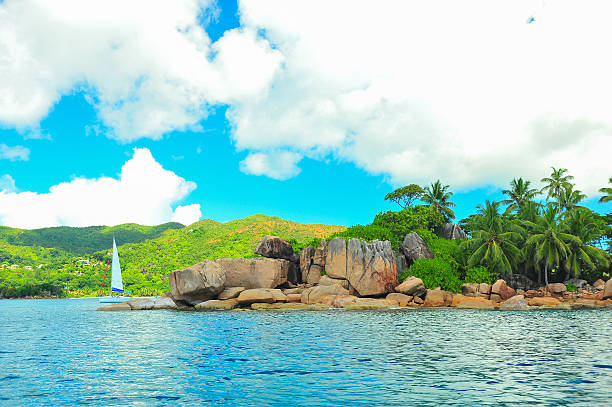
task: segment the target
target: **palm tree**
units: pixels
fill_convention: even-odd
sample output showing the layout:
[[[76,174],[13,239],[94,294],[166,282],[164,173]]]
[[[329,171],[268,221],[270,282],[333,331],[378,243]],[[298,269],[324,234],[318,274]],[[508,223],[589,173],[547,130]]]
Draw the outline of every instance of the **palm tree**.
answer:
[[[443,215],[446,221],[456,218],[453,210],[449,208],[457,205],[449,200],[453,193],[448,191],[449,185],[442,186],[440,179],[435,182],[424,188],[425,192],[421,197],[421,201],[428,203],[430,207]]]
[[[583,208],[577,205],[588,196],[584,194],[578,190],[574,190],[574,184],[567,184],[562,187],[558,196],[559,202],[559,206],[567,212],[569,212],[573,209],[578,207]]]
[[[500,202],[494,202],[486,201],[485,206],[478,206],[479,215],[477,215],[474,223],[478,225],[480,229],[472,232],[472,238],[461,243],[460,248],[468,253],[469,256],[467,262],[468,267],[473,267],[479,265],[485,265],[489,271],[499,273],[511,273],[521,259],[521,252],[516,243],[521,240],[522,228],[510,221],[501,217],[499,213]]]
[[[522,207],[527,202],[531,201],[540,192],[536,189],[529,189],[531,182],[519,178],[517,179],[513,179],[510,184],[511,189],[506,189],[501,192],[510,198],[501,201],[502,204],[509,205],[504,213],[509,213]]]
[[[568,170],[563,168],[555,169],[555,167],[551,167],[553,171],[550,177],[546,177],[541,179],[541,183],[542,182],[547,184],[542,188],[541,193],[547,192],[547,199],[553,197],[559,199],[561,192],[562,188],[570,182],[574,177],[570,175],[564,175]]]
[[[605,187],[598,190],[600,192],[607,195],[602,196],[599,201],[601,203],[606,203],[612,201],[612,188]],[[612,177],[610,178],[609,179],[609,183],[612,184]]]
[[[542,206],[540,203],[533,201],[526,201],[518,210],[518,216],[520,220],[531,222],[536,222],[536,220],[540,214],[540,210]]]
[[[553,204],[548,204],[543,214],[537,218],[533,227],[535,232],[527,241],[525,247],[528,258],[534,262],[538,270],[538,283],[541,284],[541,273],[540,265],[544,265],[545,284],[548,284],[548,272],[549,268],[559,267],[566,261],[570,253],[568,242],[572,242],[576,244],[581,244],[580,239],[574,236],[564,232],[558,221],[559,217],[559,210],[557,205]]]

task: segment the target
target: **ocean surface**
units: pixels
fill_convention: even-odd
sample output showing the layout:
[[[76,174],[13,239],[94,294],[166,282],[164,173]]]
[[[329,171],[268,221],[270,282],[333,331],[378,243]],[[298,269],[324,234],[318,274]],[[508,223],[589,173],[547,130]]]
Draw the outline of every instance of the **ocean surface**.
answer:
[[[96,312],[97,299],[66,300],[0,300],[0,405],[153,405],[182,405],[401,406],[477,405],[612,406],[612,310],[503,312],[444,309],[432,310],[351,311],[186,312],[166,311]]]

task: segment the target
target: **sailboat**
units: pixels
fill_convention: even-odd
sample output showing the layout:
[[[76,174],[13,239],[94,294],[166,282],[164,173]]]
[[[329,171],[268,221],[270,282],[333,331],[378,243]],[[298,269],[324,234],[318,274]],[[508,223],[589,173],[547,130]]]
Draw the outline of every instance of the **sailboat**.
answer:
[[[99,300],[100,303],[117,303],[126,301],[131,299],[120,294],[124,293],[121,271],[118,253],[114,237],[113,239],[112,261],[111,276],[111,291],[109,296],[100,297]],[[100,294],[104,285],[104,280],[106,276],[106,270],[105,273],[100,290]],[[117,292],[120,295],[112,295]]]

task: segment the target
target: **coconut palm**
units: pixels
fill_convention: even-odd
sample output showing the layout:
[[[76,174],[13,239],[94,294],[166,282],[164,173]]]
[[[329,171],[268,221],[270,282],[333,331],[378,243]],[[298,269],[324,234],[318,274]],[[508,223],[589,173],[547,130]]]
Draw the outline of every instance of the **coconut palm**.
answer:
[[[457,205],[449,200],[453,193],[448,191],[449,185],[442,186],[440,179],[424,188],[425,192],[420,199],[436,211],[444,215],[446,221],[456,218],[453,210],[449,208]]]
[[[533,201],[526,201],[518,210],[518,216],[520,220],[531,222],[535,222],[537,218],[540,214],[540,210],[542,206],[540,203]]]
[[[612,201],[612,188],[606,187],[599,189],[599,192],[603,193],[605,195],[600,198],[599,202],[602,203],[606,203]],[[610,178],[609,179],[609,183],[612,184],[612,177]]]
[[[505,189],[501,192],[509,197],[508,198],[510,199],[502,200],[501,203],[509,206],[506,209],[505,213],[509,213],[520,208],[525,205],[525,203],[530,201],[539,194],[538,190],[529,188],[531,182],[527,180],[523,180],[522,178],[514,179],[510,182],[510,189]]]
[[[478,206],[478,214],[473,222],[481,228],[472,232],[472,239],[463,242],[459,247],[469,255],[467,262],[468,267],[483,265],[487,267],[489,271],[499,273],[512,273],[521,258],[521,252],[517,245],[521,238],[522,228],[507,219],[501,217],[499,213],[500,202],[494,202],[486,201],[485,206]]]
[[[568,170],[563,168],[555,169],[555,167],[551,167],[553,171],[550,177],[541,178],[541,182],[547,184],[542,188],[541,193],[547,192],[547,199],[552,197],[558,199],[564,186],[570,184],[570,182],[574,177],[570,175],[564,175]]]
[[[567,212],[573,211],[571,210],[578,207],[583,208],[577,205],[588,196],[584,194],[578,190],[574,190],[574,184],[567,184],[562,187],[558,196],[559,207]]]
[[[541,283],[541,266],[544,265],[544,270],[545,284],[548,284],[548,271],[553,268],[558,267],[565,263],[570,254],[570,249],[567,243],[581,244],[580,238],[564,232],[564,228],[559,223],[559,210],[557,205],[549,203],[542,215],[538,217],[533,225],[534,233],[527,241],[525,245],[525,250],[527,254],[527,258],[535,265],[538,270],[538,283]]]

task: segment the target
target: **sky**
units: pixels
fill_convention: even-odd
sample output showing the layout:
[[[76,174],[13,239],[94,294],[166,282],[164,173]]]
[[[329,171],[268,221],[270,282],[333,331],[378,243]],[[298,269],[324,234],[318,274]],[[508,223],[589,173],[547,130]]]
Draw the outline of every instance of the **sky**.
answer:
[[[203,218],[226,221],[262,213],[300,222],[350,225],[369,223],[379,211],[394,209],[383,197],[395,188],[412,183],[427,185],[439,179],[453,191],[457,220],[467,216],[486,200],[500,200],[512,179],[522,177],[541,187],[540,179],[549,175],[552,167],[568,169],[579,189],[588,195],[586,206],[606,214],[612,204],[598,204],[599,191],[612,175],[612,55],[607,51],[612,33],[608,1],[517,0],[415,1],[221,1],[205,0],[158,1],[0,0],[0,226],[27,227],[110,225],[131,222],[150,225],[173,221],[189,224]]]

